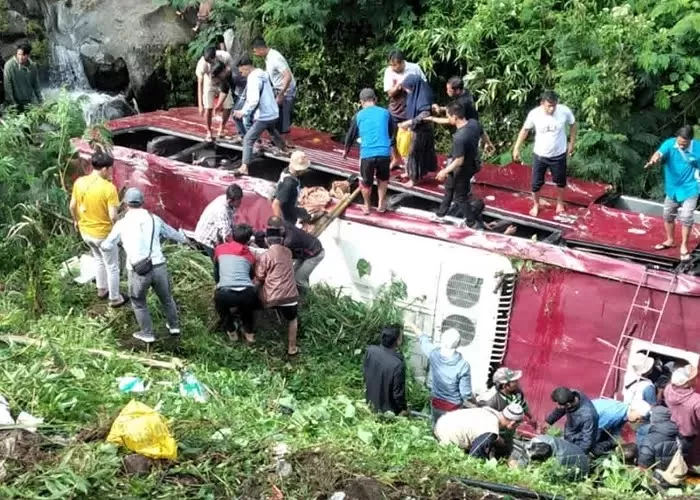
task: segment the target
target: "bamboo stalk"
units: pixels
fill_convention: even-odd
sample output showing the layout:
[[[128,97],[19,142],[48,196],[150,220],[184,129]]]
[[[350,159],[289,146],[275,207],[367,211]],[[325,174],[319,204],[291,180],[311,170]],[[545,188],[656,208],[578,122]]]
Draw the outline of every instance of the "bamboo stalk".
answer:
[[[156,368],[169,369],[177,371],[183,367],[184,363],[179,358],[172,358],[171,362],[163,361],[135,356],[122,353],[90,348],[78,348],[87,353],[103,357],[109,359],[115,358],[127,361],[131,361],[139,363],[143,365]],[[40,347],[50,347],[49,343],[43,340],[24,336],[10,335],[1,335],[0,341],[9,344],[16,344]]]

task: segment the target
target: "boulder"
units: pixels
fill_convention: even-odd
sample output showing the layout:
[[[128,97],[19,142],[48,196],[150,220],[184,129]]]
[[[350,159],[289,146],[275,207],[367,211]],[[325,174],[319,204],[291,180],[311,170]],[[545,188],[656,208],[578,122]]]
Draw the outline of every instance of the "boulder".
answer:
[[[19,12],[14,10],[8,10],[3,15],[2,32],[0,34],[4,38],[8,38],[13,39],[21,37],[27,33],[27,18]]]
[[[18,12],[24,16],[32,18],[38,18],[42,17],[42,10],[41,5],[39,0],[5,0],[7,4],[8,10],[13,10]]]
[[[130,93],[141,102],[154,74],[159,59],[166,47],[186,44],[192,39],[193,33],[189,26],[177,16],[173,9],[148,0],[88,0],[67,2],[63,1],[42,0],[46,17],[47,35],[52,42],[80,52],[81,58],[90,82],[97,90],[124,90],[124,83],[128,81]]]

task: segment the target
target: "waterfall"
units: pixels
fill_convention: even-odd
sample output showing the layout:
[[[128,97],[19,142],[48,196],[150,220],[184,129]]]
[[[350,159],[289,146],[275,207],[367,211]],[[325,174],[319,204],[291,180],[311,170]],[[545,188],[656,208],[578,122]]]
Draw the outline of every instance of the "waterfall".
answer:
[[[85,73],[82,61],[80,55],[76,50],[70,49],[58,44],[53,44],[52,49],[52,67],[50,73],[50,81],[52,86],[60,87],[65,86],[72,90],[87,90],[91,88],[87,77]]]
[[[44,90],[44,94],[47,99],[52,100],[57,98],[61,88],[66,89],[71,97],[81,101],[85,121],[89,125],[96,124],[137,113],[122,95],[112,95],[93,90],[86,75],[80,55],[76,50],[68,48],[57,43],[52,43],[52,65],[50,71],[50,86]]]

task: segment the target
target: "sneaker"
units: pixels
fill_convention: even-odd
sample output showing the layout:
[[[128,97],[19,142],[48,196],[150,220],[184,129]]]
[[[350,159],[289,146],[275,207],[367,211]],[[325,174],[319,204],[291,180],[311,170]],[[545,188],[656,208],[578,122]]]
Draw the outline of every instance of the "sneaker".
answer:
[[[134,339],[140,340],[146,343],[152,343],[156,341],[155,335],[153,334],[148,334],[142,331],[138,331],[140,332],[137,332],[132,335]]]
[[[166,324],[166,328],[167,328],[170,335],[174,336],[178,336],[182,333],[181,332],[180,328],[171,328],[170,325]]]

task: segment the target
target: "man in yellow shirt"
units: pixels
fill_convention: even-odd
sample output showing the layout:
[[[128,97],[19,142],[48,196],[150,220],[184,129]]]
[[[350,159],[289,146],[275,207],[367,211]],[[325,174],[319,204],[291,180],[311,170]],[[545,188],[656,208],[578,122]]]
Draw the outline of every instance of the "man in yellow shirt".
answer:
[[[113,164],[113,158],[105,152],[97,151],[92,155],[91,162],[93,170],[90,174],[80,177],[75,181],[70,202],[70,211],[72,215],[74,226],[90,249],[97,266],[96,277],[97,292],[100,298],[109,298],[109,306],[118,307],[124,304],[126,300],[120,291],[119,251],[117,246],[108,251],[101,249],[102,242],[108,236],[117,217],[119,202],[116,186],[111,181],[111,172]]]

